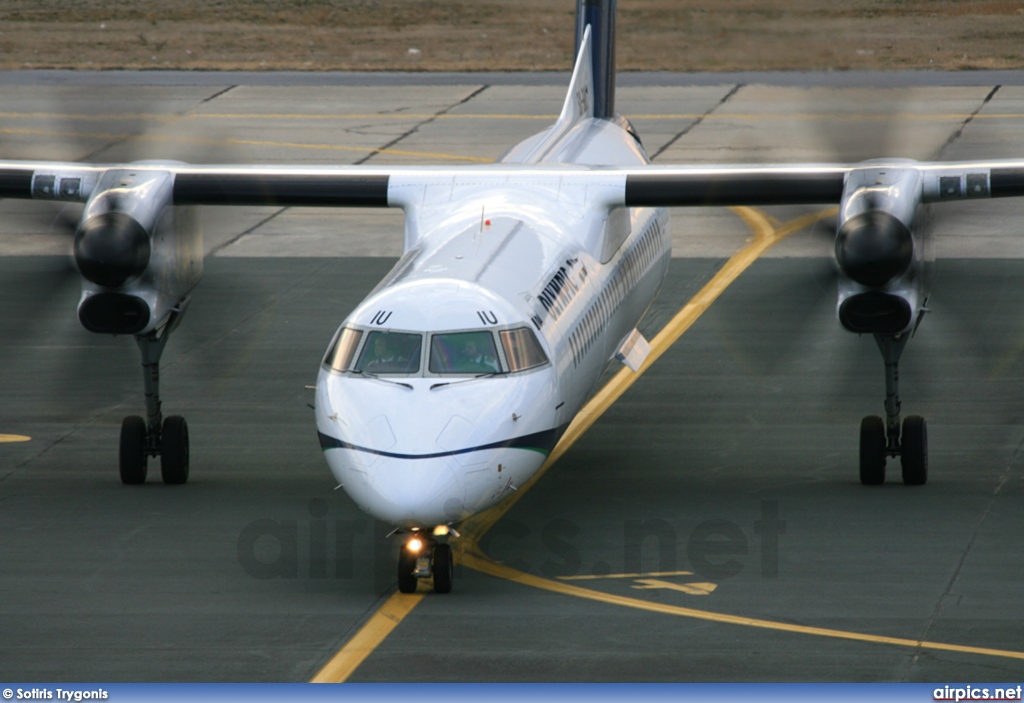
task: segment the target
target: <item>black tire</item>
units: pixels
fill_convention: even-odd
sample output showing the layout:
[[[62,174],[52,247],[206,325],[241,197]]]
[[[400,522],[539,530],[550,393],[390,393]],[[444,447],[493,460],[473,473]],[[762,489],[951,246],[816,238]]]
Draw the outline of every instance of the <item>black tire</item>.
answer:
[[[414,573],[416,567],[417,555],[402,545],[399,555],[398,562],[398,587],[400,592],[409,594],[413,593],[417,590],[418,580]]]
[[[178,485],[186,483],[189,475],[189,438],[187,424],[182,416],[169,416],[163,421],[161,441],[161,472],[164,483],[170,485]]]
[[[433,562],[433,570],[434,592],[443,594],[451,592],[453,584],[453,561],[451,547],[446,544],[439,544],[434,547]]]
[[[123,419],[120,436],[119,455],[119,463],[120,477],[123,484],[128,485],[139,485],[145,482],[147,475],[147,429],[145,421],[140,416],[128,416]]]
[[[927,482],[928,472],[927,433],[925,420],[919,416],[908,416],[903,422],[901,439],[902,451],[901,459],[903,480],[905,485],[923,485]]]
[[[886,437],[885,426],[881,418],[876,416],[869,416],[862,419],[860,431],[860,480],[863,485],[879,485],[884,483],[886,462]]]

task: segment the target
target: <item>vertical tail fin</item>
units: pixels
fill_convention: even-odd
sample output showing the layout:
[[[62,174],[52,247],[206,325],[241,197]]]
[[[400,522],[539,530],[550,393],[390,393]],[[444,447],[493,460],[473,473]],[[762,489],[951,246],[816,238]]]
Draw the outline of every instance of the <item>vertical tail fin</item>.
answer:
[[[592,78],[594,90],[593,99],[593,116],[602,119],[609,119],[615,115],[614,97],[615,89],[615,26],[616,0],[577,0],[576,54],[578,55],[583,42],[584,35],[587,25],[591,27],[591,48]]]
[[[591,35],[589,27],[585,27],[567,94],[562,110],[555,126],[556,131],[565,132],[582,118],[595,117],[593,96],[594,88],[592,72],[591,47]]]

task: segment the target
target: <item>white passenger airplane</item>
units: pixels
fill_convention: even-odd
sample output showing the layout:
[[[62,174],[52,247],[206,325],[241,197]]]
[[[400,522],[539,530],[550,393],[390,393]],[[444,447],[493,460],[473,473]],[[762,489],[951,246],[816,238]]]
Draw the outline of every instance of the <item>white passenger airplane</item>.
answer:
[[[554,126],[515,146],[496,165],[477,167],[369,167],[193,166],[170,161],[95,165],[14,161],[0,162],[0,197],[84,202],[73,250],[84,284],[77,314],[91,332],[135,335],[143,358],[147,417],[125,417],[120,440],[120,475],[125,484],[145,482],[148,456],[160,456],[164,482],[185,483],[189,473],[188,429],[183,417],[162,417],[157,368],[164,346],[183,316],[202,271],[201,234],[189,221],[189,205],[259,205],[402,208],[405,212],[404,254],[389,274],[344,321],[325,355],[316,388],[317,428],[326,459],[337,481],[364,511],[395,526],[405,540],[397,568],[400,591],[414,591],[420,578],[431,577],[438,593],[452,588],[452,554],[448,541],[461,521],[501,501],[533,476],[615,357],[637,370],[648,348],[636,327],[668,271],[671,243],[666,206],[840,203],[835,253],[840,273],[837,314],[844,329],[874,335],[886,362],[886,419],[866,417],[861,425],[860,476],[866,485],[883,482],[887,457],[901,456],[904,483],[923,484],[927,478],[926,423],[915,415],[900,421],[897,376],[899,356],[926,309],[928,232],[922,212],[930,202],[1024,195],[1024,160],[948,163],[889,160],[853,164],[652,166],[630,122],[614,112],[614,0],[579,0],[576,64],[562,112]]]

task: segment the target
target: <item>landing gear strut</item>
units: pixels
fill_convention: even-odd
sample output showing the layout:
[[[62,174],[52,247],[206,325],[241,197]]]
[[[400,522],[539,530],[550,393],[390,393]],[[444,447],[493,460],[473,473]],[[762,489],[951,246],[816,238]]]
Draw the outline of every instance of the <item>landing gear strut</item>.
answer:
[[[453,585],[453,560],[451,546],[419,532],[414,532],[401,546],[398,562],[398,590],[403,593],[414,593],[417,589],[419,579],[432,578],[435,593],[450,593]]]
[[[169,416],[163,419],[159,394],[159,361],[171,333],[180,320],[182,312],[174,312],[165,326],[159,330],[135,337],[141,353],[147,417],[129,416],[123,419],[120,437],[119,466],[122,484],[141,484],[146,481],[148,457],[160,457],[162,478],[165,484],[183,484],[187,481],[189,472],[189,441],[187,424],[182,416]]]
[[[885,403],[886,419],[875,416],[863,417],[860,432],[860,479],[863,485],[878,485],[884,482],[887,457],[901,457],[903,483],[907,485],[922,485],[926,483],[928,466],[927,453],[927,433],[925,420],[919,416],[908,416],[900,423],[900,404],[898,390],[898,366],[900,357],[910,336],[905,333],[901,335],[876,334],[875,339],[882,354],[885,365],[886,395]]]

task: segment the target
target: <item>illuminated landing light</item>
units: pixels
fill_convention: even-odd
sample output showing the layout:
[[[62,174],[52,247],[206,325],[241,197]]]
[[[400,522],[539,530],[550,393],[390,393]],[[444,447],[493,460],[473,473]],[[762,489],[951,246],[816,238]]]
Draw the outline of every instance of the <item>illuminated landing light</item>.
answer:
[[[421,539],[417,538],[413,538],[408,541],[406,545],[408,550],[414,553],[418,553],[423,547],[423,543]]]
[[[8,434],[0,434],[0,443],[9,443],[26,442],[31,441],[31,437],[22,435]]]

